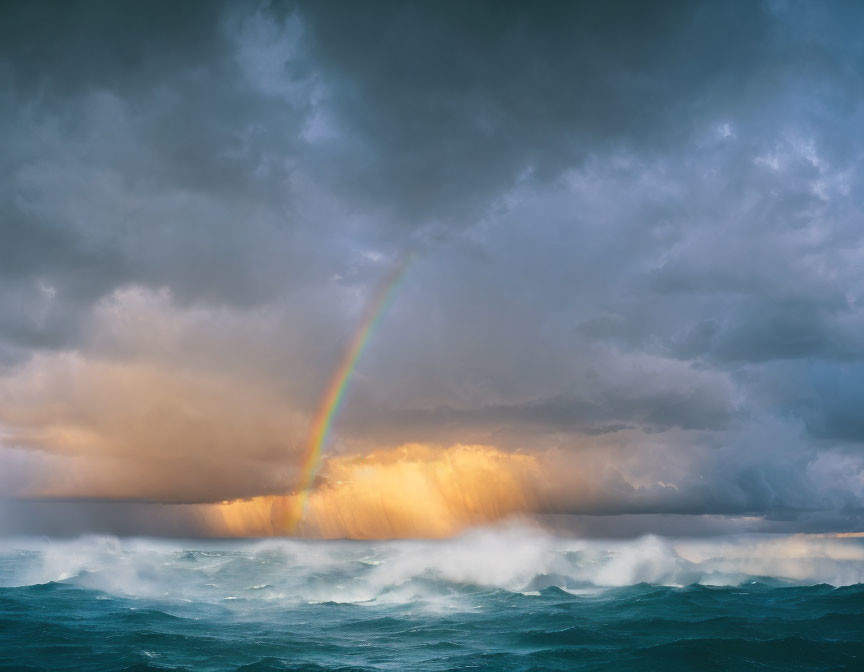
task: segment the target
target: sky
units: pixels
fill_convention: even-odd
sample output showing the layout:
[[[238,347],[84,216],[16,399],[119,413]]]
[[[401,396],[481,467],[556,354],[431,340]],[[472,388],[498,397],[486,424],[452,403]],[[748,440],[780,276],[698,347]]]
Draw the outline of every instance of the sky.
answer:
[[[593,535],[726,533],[740,531],[856,531],[864,528],[864,133],[864,7],[854,2],[222,2],[93,2],[3,2],[0,24],[0,533],[73,535],[85,532],[214,536],[285,534],[297,501],[310,425],[335,372],[387,278],[404,264],[403,277],[357,361],[296,532],[311,537],[445,536],[509,516],[529,516],[557,529]]]

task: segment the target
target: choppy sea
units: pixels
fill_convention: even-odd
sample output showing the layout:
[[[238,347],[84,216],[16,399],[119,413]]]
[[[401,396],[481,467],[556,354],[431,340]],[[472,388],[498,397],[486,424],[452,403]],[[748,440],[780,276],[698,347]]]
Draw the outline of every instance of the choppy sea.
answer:
[[[0,539],[0,671],[210,671],[533,670],[864,670],[864,545],[860,539],[807,536],[674,540],[649,536],[622,542],[561,538],[530,528],[513,527],[473,531],[459,538],[440,541],[188,541],[86,537],[74,540]]]

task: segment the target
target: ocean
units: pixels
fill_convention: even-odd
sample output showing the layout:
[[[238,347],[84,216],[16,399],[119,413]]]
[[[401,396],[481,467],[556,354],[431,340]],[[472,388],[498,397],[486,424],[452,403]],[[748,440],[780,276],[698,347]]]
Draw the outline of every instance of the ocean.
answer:
[[[864,545],[860,539],[810,535],[780,537],[756,536],[679,540],[648,536],[621,542],[565,538],[528,527],[513,526],[472,531],[458,538],[436,541],[166,540],[96,536],[72,540],[0,539],[0,671],[275,671],[469,670],[476,671],[613,670],[864,670]]]

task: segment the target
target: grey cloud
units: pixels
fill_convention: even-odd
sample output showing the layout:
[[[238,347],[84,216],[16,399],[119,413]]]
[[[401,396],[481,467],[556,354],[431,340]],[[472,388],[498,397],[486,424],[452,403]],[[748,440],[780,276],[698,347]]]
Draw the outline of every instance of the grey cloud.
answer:
[[[832,465],[853,470],[864,431],[858,419],[862,313],[861,152],[861,8],[854,4],[731,3],[260,3],[20,3],[4,3],[0,32],[0,171],[0,373],[11,381],[38,353],[76,352],[88,366],[127,363],[236,383],[214,405],[185,397],[191,409],[216,407],[221,417],[180,451],[188,467],[219,444],[221,422],[234,426],[232,396],[265,395],[269,414],[309,415],[380,280],[407,249],[418,252],[393,303],[361,359],[333,434],[346,451],[396,441],[483,439],[530,451],[554,445],[578,455],[586,443],[622,442],[613,452],[628,468],[608,477],[609,498],[589,503],[594,513],[791,516],[815,526],[857,519],[862,494],[852,480],[835,489]],[[281,451],[255,444],[256,431],[237,418],[245,448],[262,457],[232,486],[234,458],[214,465],[192,498],[255,494],[262,475],[288,469]],[[134,286],[149,297],[167,290],[170,306],[117,317],[134,325],[135,338],[95,323],[110,298]],[[143,461],[153,482],[168,482],[138,441],[130,462]],[[14,443],[32,417],[23,408],[20,425],[1,428]],[[136,413],[119,413],[109,436],[120,436]],[[62,401],[96,415],[96,406],[71,397]],[[284,444],[302,445],[302,431],[293,427]],[[635,475],[655,473],[652,484],[639,486]],[[178,335],[161,341],[166,322]]]
[[[131,502],[74,500],[70,501],[42,501],[0,500],[0,535],[49,535],[55,537],[70,537],[88,533],[143,536],[149,535],[187,538],[200,535],[202,530],[201,521],[202,517],[193,506]]]
[[[862,412],[864,404],[864,366],[860,362],[842,364],[825,363],[811,367],[808,377],[809,385],[805,388],[808,398],[799,411],[806,421],[809,429],[814,435],[823,439],[849,441],[860,444],[864,441],[864,418]]]
[[[723,324],[714,319],[705,319],[688,328],[681,334],[673,338],[670,346],[677,355],[687,359],[700,357],[726,363],[761,362],[772,360],[815,358],[831,360],[852,360],[862,357],[862,346],[837,311],[827,310],[818,304],[801,301],[778,302],[758,300],[739,301],[735,310],[726,315]],[[842,311],[852,318],[853,323],[859,323],[861,318],[856,311]]]
[[[686,429],[722,429],[731,421],[734,411],[724,388],[700,382],[693,386],[684,386],[679,389],[647,389],[645,384],[634,383],[633,389],[594,389],[592,395],[579,397],[559,396],[516,403],[470,407],[438,406],[426,409],[398,409],[363,413],[362,406],[345,418],[346,425],[356,432],[372,432],[410,440],[418,435],[433,436],[445,432],[475,432],[479,429],[491,436],[504,432],[519,432],[528,429],[533,432],[579,432],[592,435],[630,428],[640,428],[651,432],[668,430],[676,427]],[[369,416],[374,417],[374,425],[369,426]],[[352,415],[359,419],[352,424]],[[602,386],[605,382],[595,381]]]
[[[516,4],[405,3],[397,9],[387,3],[367,3],[348,12],[339,2],[304,8],[317,35],[316,50],[324,65],[349,81],[335,101],[353,130],[365,139],[376,171],[353,175],[368,197],[393,203],[398,213],[416,222],[417,217],[452,220],[463,227],[486,210],[489,197],[528,172],[533,178],[550,179],[594,153],[626,143],[639,147],[663,145],[690,131],[690,118],[704,114],[705,98],[755,80],[751,64],[768,43],[771,27],[768,14],[758,4],[718,5],[615,3],[577,5],[551,2],[532,9]],[[367,49],[371,38],[379,48]]]
[[[2,274],[26,292],[42,281],[54,287],[58,299],[80,311],[118,287],[136,283],[170,287],[180,299],[249,304],[260,301],[297,282],[322,248],[301,234],[305,223],[289,183],[293,162],[306,144],[299,136],[311,106],[271,100],[257,92],[237,61],[235,40],[239,19],[218,3],[189,3],[180,8],[157,2],[146,7],[125,3],[7,4],[2,51],[8,106],[3,127],[6,181],[2,192]],[[48,328],[36,337],[74,343],[74,334]]]
[[[218,26],[223,5],[217,2],[189,2],[176,6],[161,2],[140,5],[135,3],[102,1],[86,2],[74,1],[61,3],[48,2],[38,3],[16,2],[5,3],[1,54],[13,80],[14,90],[20,92],[35,90],[47,96],[65,97],[95,88],[116,89],[124,95],[146,95],[177,67],[188,69],[211,67],[225,52]]]

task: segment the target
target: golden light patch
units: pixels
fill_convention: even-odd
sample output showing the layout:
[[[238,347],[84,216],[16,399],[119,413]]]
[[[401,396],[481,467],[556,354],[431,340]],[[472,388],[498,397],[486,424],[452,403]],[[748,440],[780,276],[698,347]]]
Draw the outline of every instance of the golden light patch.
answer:
[[[329,458],[323,469],[323,483],[310,494],[307,514],[296,532],[303,536],[338,538],[446,537],[472,525],[494,521],[515,513],[530,510],[535,500],[533,485],[538,480],[539,468],[535,456],[508,453],[489,446],[457,445],[444,449],[415,444],[410,444],[391,450],[360,456]],[[213,505],[208,518],[212,533],[233,536],[268,536],[286,533],[297,504],[298,495],[258,497]]]

